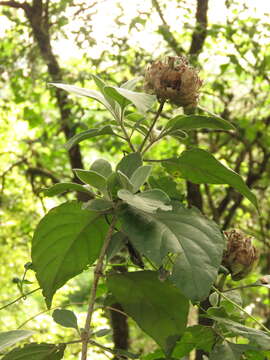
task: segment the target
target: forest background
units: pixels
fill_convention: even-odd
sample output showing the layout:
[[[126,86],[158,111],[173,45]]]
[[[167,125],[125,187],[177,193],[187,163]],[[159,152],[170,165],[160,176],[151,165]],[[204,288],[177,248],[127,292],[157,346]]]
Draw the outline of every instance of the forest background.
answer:
[[[21,327],[38,330],[34,340],[52,342],[64,340],[70,334],[54,322],[38,291],[10,306],[4,306],[21,295],[17,280],[24,278],[24,264],[30,261],[30,243],[33,231],[41,217],[51,208],[62,201],[45,197],[40,190],[60,181],[73,179],[71,168],[89,168],[89,164],[99,156],[116,163],[124,152],[119,141],[109,137],[84,143],[67,152],[62,145],[78,131],[106,121],[107,113],[94,101],[68,95],[48,86],[49,82],[62,82],[93,89],[92,73],[98,75],[105,81],[113,85],[118,85],[129,79],[143,75],[147,65],[157,59],[172,55],[187,55],[192,64],[197,67],[204,82],[200,98],[200,105],[230,121],[236,126],[238,132],[230,133],[217,131],[201,133],[196,140],[202,148],[207,145],[217,158],[240,174],[257,196],[261,211],[261,218],[249,202],[231,188],[212,185],[186,185],[179,181],[178,188],[191,205],[195,205],[224,229],[237,228],[254,237],[261,254],[257,270],[241,282],[242,286],[256,281],[262,274],[270,274],[269,235],[270,231],[269,198],[270,118],[269,106],[270,62],[270,6],[267,1],[222,0],[126,1],[106,0],[102,1],[36,0],[30,3],[18,1],[0,1],[0,133],[0,164],[1,184],[0,203],[1,229],[0,238],[1,278],[0,307],[6,307],[1,310],[0,327],[3,332]],[[89,270],[73,279],[58,292],[52,306],[65,306],[82,313],[90,290],[84,279],[89,277]],[[265,288],[251,288],[243,290],[244,304],[248,305],[246,309],[269,327],[270,323],[269,291]],[[132,335],[132,349],[147,354],[155,349],[154,343],[129,320],[128,324]],[[119,327],[127,326],[126,320],[117,318],[113,323],[114,336],[104,339],[104,345],[119,341]],[[170,157],[178,151],[179,143],[173,139],[158,150],[163,157]],[[30,292],[38,287],[33,273],[29,272],[22,292]],[[97,311],[95,321],[102,329],[110,320]],[[104,355],[94,348],[95,359],[104,359]],[[167,105],[168,116],[178,110]],[[64,196],[72,200],[72,195]]]

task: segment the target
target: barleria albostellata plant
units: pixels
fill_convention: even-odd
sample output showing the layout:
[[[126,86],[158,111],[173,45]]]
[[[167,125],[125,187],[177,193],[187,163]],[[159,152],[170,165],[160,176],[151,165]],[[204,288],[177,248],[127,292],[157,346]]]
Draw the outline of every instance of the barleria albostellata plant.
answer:
[[[242,308],[241,303],[224,284],[229,273],[234,281],[243,279],[252,269],[259,256],[248,237],[235,231],[223,233],[215,222],[205,217],[197,208],[185,206],[185,200],[177,190],[174,176],[195,184],[227,184],[243,195],[258,209],[256,198],[239,175],[221,163],[210,153],[204,149],[196,147],[188,140],[190,134],[201,129],[225,131],[237,131],[231,123],[197,107],[202,81],[197,72],[184,57],[169,57],[164,61],[153,62],[146,70],[144,92],[133,91],[140,79],[130,80],[119,87],[107,85],[99,77],[92,75],[98,91],[57,83],[52,85],[74,94],[91,98],[103,105],[111,115],[108,122],[77,134],[66,143],[67,151],[80,142],[106,136],[119,138],[125,146],[125,154],[116,166],[103,159],[94,160],[89,170],[72,169],[83,184],[68,182],[58,183],[44,190],[46,196],[53,196],[72,191],[84,193],[88,198],[88,202],[68,201],[50,210],[41,220],[35,231],[32,242],[32,267],[49,310],[54,295],[66,282],[90,267],[94,268],[85,324],[79,327],[75,313],[65,309],[55,309],[52,316],[59,325],[75,328],[74,341],[59,344],[31,343],[13,349],[4,355],[3,360],[20,359],[34,359],[33,354],[39,354],[35,359],[63,359],[66,346],[81,343],[81,360],[87,360],[88,346],[94,346],[116,358],[135,358],[141,356],[121,349],[106,347],[98,342],[92,322],[93,313],[96,309],[97,291],[100,281],[106,284],[107,294],[103,306],[110,304],[110,299],[120,304],[125,315],[132,318],[145,333],[152,337],[158,347],[151,359],[180,359],[195,349],[201,349],[211,360],[224,359],[239,359],[249,353],[257,354],[270,351],[270,331]],[[149,159],[149,150],[171,136],[185,145],[185,150],[176,156],[168,159]],[[190,305],[197,306],[208,297],[211,305],[203,315],[212,320],[212,326],[187,326]],[[26,329],[1,334],[4,346],[9,346],[31,335]],[[183,111],[170,119],[163,118],[163,107],[166,102],[182,107]],[[113,259],[125,258],[126,272],[118,272]],[[160,181],[157,171],[153,172],[153,166],[162,168],[161,174],[168,173],[167,181]],[[266,274],[263,281],[259,280],[249,286],[270,286]],[[244,324],[243,314],[255,321],[254,329]],[[149,111],[157,101],[159,105],[156,112]],[[98,336],[109,336],[107,330]],[[141,359],[148,359],[146,354]]]

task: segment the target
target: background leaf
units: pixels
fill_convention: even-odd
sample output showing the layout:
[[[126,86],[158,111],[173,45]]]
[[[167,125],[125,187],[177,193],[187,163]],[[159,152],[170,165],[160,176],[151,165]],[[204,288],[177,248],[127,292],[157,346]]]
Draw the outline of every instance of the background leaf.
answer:
[[[116,299],[120,302],[123,307],[125,312],[133,318],[143,330],[155,340],[162,348],[166,354],[170,354],[177,340],[184,332],[186,325],[189,306],[188,300],[172,285],[168,281],[162,282],[158,279],[158,273],[150,271],[141,271],[129,273],[112,275],[108,277],[108,286]]]
[[[215,157],[206,151],[198,148],[194,148],[183,152],[178,158],[163,162],[163,165],[170,173],[179,172],[180,176],[196,184],[228,184],[240,192],[244,196],[249,199],[254,206],[258,208],[256,197],[250,190],[243,180],[238,174],[215,159]]]
[[[51,344],[43,343],[39,344],[35,343],[25,345],[23,348],[16,348],[4,356],[1,360],[59,360],[63,358],[65,349],[65,345],[62,344],[58,346]]]
[[[74,191],[87,193],[93,196],[94,194],[83,185],[75,183],[58,183],[47,189],[42,190],[45,196],[49,196],[50,197],[57,195],[63,194],[65,192],[70,191]]]
[[[130,179],[135,170],[141,166],[142,166],[142,158],[140,153],[131,153],[121,159],[121,161],[117,164],[116,169],[117,172],[119,170],[123,173]]]
[[[177,129],[182,130],[191,130],[204,128],[207,129],[230,130],[234,130],[235,128],[231,123],[219,117],[199,115],[178,115],[170,120],[167,124],[165,128],[169,130],[167,131],[172,131]]]
[[[81,209],[81,204],[75,201],[71,202],[67,202],[50,210],[39,223],[34,234],[32,245],[32,257],[33,267],[36,272],[37,278],[46,299],[47,306],[50,307],[53,296],[56,290],[62,286],[70,279],[84,270],[87,266],[92,264],[98,256],[108,226],[104,218],[96,213]]]
[[[0,334],[0,351],[1,351],[7,347],[11,346],[18,342],[31,336],[35,333],[34,332],[29,330],[12,330],[14,331],[2,332]]]

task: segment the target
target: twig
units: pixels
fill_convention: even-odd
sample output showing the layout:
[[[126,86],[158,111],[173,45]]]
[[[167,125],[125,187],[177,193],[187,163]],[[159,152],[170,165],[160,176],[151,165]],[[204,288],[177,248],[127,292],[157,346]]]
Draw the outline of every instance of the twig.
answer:
[[[157,121],[163,109],[165,102],[163,99],[160,103],[158,110],[152,123],[142,143],[139,149],[139,152],[142,152],[143,148],[147,141]]]
[[[248,312],[235,302],[229,298],[220,291],[215,287],[213,285],[213,289],[222,297],[226,300],[228,301],[241,311],[243,312],[250,318],[255,322],[263,329],[269,334],[270,334],[270,330],[265,326],[261,323],[254,317],[250,314]]]
[[[41,289],[40,287],[38,288],[37,288],[27,293],[22,295],[11,302],[1,307],[0,310],[2,310],[6,308],[20,300],[23,299],[29,295]]]
[[[86,320],[84,329],[82,332],[82,347],[81,360],[87,360],[87,349],[89,340],[89,336],[91,323],[94,307],[95,302],[98,283],[103,269],[103,263],[106,252],[112,236],[117,219],[116,216],[114,216],[111,223],[102,248],[100,254],[98,261],[94,270],[94,278],[93,283],[91,289],[88,308]]]
[[[124,116],[123,110],[121,110],[121,114],[120,123],[121,128],[125,136],[124,139],[126,140],[130,147],[133,152],[136,152],[136,150],[133,145],[128,134],[124,125],[123,118],[123,114]]]

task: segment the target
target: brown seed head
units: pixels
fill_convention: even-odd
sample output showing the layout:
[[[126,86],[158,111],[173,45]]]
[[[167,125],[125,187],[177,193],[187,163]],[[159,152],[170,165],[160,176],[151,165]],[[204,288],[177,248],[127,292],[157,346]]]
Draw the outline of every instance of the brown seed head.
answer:
[[[182,56],[177,57],[168,57],[166,62],[157,61],[147,68],[145,75],[145,90],[148,92],[156,95],[159,101],[169,100],[177,105],[185,107],[195,107],[197,104],[199,96],[199,90],[202,84],[202,80],[199,78],[197,70],[190,66],[186,58]]]
[[[244,278],[252,271],[256,264],[258,260],[258,252],[256,248],[252,244],[251,238],[246,236],[240,232],[236,230],[233,230],[224,232],[225,237],[227,240],[227,249],[224,251],[222,263],[230,272],[233,280],[240,280]]]

